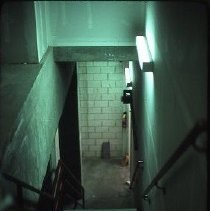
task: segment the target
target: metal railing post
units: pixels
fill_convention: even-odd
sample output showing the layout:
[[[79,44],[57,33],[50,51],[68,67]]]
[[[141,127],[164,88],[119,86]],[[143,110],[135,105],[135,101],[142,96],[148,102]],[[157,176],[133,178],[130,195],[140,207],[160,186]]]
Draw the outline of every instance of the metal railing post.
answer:
[[[137,162],[134,172],[131,183],[129,187],[129,189],[132,189],[133,187],[134,182],[137,180],[137,173],[140,167],[144,168],[143,167],[143,163],[145,163],[141,160],[137,161]]]

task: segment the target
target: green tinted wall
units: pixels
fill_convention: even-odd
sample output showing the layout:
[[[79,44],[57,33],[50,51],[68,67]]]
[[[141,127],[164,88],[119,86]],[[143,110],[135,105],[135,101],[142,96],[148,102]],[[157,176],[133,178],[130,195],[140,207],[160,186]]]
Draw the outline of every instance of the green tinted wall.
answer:
[[[43,179],[46,173],[47,165],[51,155],[53,161],[56,153],[50,154],[54,151],[54,140],[60,117],[61,116],[66,95],[71,80],[72,68],[71,64],[60,65],[54,63],[53,58],[52,49],[50,49],[35,80],[31,82],[31,88],[25,97],[23,105],[18,112],[14,123],[5,128],[5,132],[9,130],[11,126],[14,129],[9,133],[10,139],[6,140],[8,144],[4,156],[2,163],[2,170],[38,188],[41,188]],[[18,80],[18,73],[16,76],[16,80]],[[13,105],[15,107],[15,101]],[[9,112],[7,116],[9,116]]]
[[[138,133],[140,149],[137,153],[137,157],[144,160],[144,169],[142,178],[144,190],[178,146],[198,119],[207,117],[207,16],[205,6],[196,3],[160,2],[147,2],[146,9],[146,34],[154,62],[154,73],[145,73],[141,72],[136,67],[136,78],[134,90],[135,100],[135,106],[138,124]],[[151,201],[150,205],[145,201],[139,199],[142,203],[145,211],[167,211],[206,210],[206,193],[207,189],[206,160],[205,154],[200,154],[190,148],[177,162],[167,174],[163,178],[159,183],[166,187],[166,195],[163,195],[161,191],[154,187],[149,194]],[[205,139],[204,135],[201,139]]]
[[[144,33],[145,2],[141,1],[49,1],[48,4],[49,17],[48,15],[49,24],[50,42],[51,46],[131,46],[135,45],[135,36],[140,33],[140,34]]]
[[[16,2],[10,2],[12,1],[1,4],[1,20],[0,25],[1,23],[0,49],[1,53],[0,58],[1,63],[37,63],[38,61],[36,30],[35,16],[34,7],[34,1],[28,2],[24,1]]]

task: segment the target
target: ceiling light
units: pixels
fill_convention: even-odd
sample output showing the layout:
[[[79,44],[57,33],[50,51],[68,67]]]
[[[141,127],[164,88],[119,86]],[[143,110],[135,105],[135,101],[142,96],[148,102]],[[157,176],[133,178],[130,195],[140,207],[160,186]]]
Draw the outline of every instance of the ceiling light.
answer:
[[[149,49],[147,41],[145,37],[143,36],[136,36],[136,44],[138,56],[140,67],[142,71],[147,72],[153,72],[153,63],[151,55]]]

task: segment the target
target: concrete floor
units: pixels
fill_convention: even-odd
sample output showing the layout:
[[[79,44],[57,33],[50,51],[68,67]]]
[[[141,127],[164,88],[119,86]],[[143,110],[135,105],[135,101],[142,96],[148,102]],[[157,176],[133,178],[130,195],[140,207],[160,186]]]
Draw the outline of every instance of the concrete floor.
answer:
[[[129,172],[129,166],[124,167],[120,165],[120,160],[118,159],[102,160],[104,159],[89,159],[83,159],[82,173],[83,177],[83,185],[85,189],[86,208],[89,209],[93,209],[93,208],[97,209],[101,208],[102,209],[114,208],[118,209],[129,208],[134,208],[134,200],[133,191],[129,190],[129,186],[126,183],[127,180],[129,180],[130,173]]]

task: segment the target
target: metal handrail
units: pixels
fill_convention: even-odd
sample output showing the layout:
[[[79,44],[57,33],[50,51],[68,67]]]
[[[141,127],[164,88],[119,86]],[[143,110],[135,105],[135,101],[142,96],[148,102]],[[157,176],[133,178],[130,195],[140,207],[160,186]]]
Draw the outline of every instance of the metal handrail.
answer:
[[[10,175],[5,173],[2,173],[2,176],[7,180],[16,184],[17,194],[17,204],[21,209],[23,206],[24,201],[25,203],[25,199],[23,199],[23,188],[31,191],[40,195],[41,196],[46,198],[52,201],[53,201],[53,196],[50,194],[46,192],[40,190],[26,183],[25,182]],[[32,205],[35,206],[35,204]]]
[[[81,191],[82,197],[81,195],[82,199],[82,207],[85,208],[85,192],[84,188],[74,175],[72,173],[66,164],[61,160],[60,159],[60,164],[64,167],[67,172],[71,177],[71,179],[73,179],[75,183],[76,181],[77,187],[78,185]]]
[[[79,186],[79,189],[80,187],[83,192],[84,190],[84,189],[80,182],[78,180],[73,174],[65,163],[61,160],[59,160],[59,165],[63,166],[67,173],[70,175],[71,179],[73,179],[75,183]]]
[[[12,176],[5,173],[3,173],[1,174],[5,177],[4,178],[14,183],[18,186],[19,185],[23,188],[27,189],[31,191],[40,195],[49,199],[52,199],[52,195],[51,195],[48,193],[40,190],[20,180]]]
[[[58,165],[56,169],[56,175],[54,181],[53,189],[53,193],[51,194],[40,190],[12,176],[5,173],[2,173],[5,179],[16,184],[17,188],[17,202],[20,207],[24,206],[23,205],[23,194],[22,189],[24,188],[38,194],[43,197],[47,198],[53,202],[53,210],[56,211],[60,211],[63,204],[59,204],[63,202],[63,197],[65,196],[63,191],[64,189],[64,185],[67,181],[69,187],[71,184],[71,180],[73,179],[79,187],[81,191],[81,193],[75,187],[71,187],[78,195],[81,194],[82,202],[82,207],[85,208],[84,189],[83,187],[75,177],[70,170],[62,160],[59,160]],[[68,178],[64,177],[65,172],[72,178]],[[66,195],[71,195],[71,193],[67,191]],[[76,198],[73,194],[71,197],[76,199]]]
[[[61,210],[61,208],[63,204],[63,198],[68,195],[75,199],[76,202],[77,198],[75,195],[68,191],[66,191],[65,186],[67,186],[76,192],[77,192],[77,195],[81,194],[82,202],[82,207],[85,208],[84,188],[72,173],[66,164],[61,160],[59,160],[57,169],[56,170],[56,175],[54,185],[54,191],[53,195],[54,201],[54,211]],[[79,186],[79,190],[71,184],[71,182],[73,179],[77,186]],[[67,172],[67,176],[66,174]]]
[[[133,185],[136,180],[137,176],[137,172],[140,166],[143,168],[143,162],[144,161],[141,160],[137,161],[137,162],[134,172],[132,179],[130,184],[129,189],[132,189],[133,187]]]
[[[143,198],[147,198],[150,191],[155,185],[156,187],[159,181],[168,171],[173,165],[183,154],[192,144],[197,151],[198,149],[198,148],[195,144],[195,142],[198,136],[203,132],[207,130],[207,122],[205,121],[200,121],[195,124],[195,125],[190,131],[187,135],[183,141],[175,151],[169,159],[156,175],[151,182],[144,191],[142,196]]]

